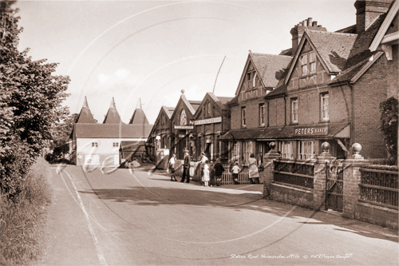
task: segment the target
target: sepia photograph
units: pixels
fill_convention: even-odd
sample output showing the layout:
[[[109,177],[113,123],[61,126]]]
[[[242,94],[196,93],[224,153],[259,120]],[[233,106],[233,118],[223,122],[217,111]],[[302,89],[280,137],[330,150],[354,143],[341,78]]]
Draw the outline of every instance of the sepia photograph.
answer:
[[[399,265],[399,173],[398,169],[399,25],[399,0],[182,0],[0,0],[0,265],[37,265],[50,266],[73,265],[330,265]]]

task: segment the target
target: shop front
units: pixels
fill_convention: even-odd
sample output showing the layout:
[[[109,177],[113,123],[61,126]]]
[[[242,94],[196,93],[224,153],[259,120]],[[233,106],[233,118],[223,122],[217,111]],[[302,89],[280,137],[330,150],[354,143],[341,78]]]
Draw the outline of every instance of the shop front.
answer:
[[[288,126],[283,129],[278,136],[277,145],[277,149],[281,154],[282,158],[292,159],[307,160],[314,158],[321,153],[321,144],[327,141],[330,145],[330,154],[338,159],[343,159],[347,157],[349,153],[350,139],[350,124],[346,122],[343,123],[334,123],[318,125],[298,126]]]

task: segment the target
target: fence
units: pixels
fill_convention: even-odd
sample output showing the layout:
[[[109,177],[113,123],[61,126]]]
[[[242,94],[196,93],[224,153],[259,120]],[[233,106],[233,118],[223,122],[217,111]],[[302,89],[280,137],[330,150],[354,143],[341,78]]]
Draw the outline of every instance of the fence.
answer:
[[[309,188],[313,189],[314,171],[314,164],[310,163],[294,161],[290,161],[276,160],[274,162],[273,181],[302,187]]]
[[[390,208],[399,209],[398,204],[398,194],[399,190],[398,183],[398,171],[393,171],[380,169],[366,168],[360,168],[361,176],[361,181],[359,185],[360,189],[360,194],[359,201],[363,202],[382,206]]]

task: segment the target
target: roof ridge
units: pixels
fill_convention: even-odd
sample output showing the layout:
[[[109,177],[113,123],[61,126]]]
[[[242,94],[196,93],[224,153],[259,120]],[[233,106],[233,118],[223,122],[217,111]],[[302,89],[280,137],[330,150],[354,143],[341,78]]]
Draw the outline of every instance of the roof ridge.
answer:
[[[353,36],[353,37],[358,35],[359,34],[348,33],[332,32],[327,31],[323,31],[315,30],[305,29],[305,33],[306,31],[309,32],[314,32],[326,34],[342,35],[345,36]]]
[[[257,53],[252,53],[252,55],[260,55],[269,56],[284,57],[290,57],[292,56],[283,55],[275,54],[271,54]]]

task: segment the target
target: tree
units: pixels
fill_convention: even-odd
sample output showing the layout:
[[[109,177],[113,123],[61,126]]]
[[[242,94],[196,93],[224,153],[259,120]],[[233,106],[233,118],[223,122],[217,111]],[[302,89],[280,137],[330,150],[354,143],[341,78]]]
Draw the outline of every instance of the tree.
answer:
[[[35,61],[28,57],[28,49],[21,52],[17,49],[19,41],[18,35],[23,31],[18,26],[19,17],[15,16],[18,10],[10,7],[15,2],[5,1],[0,1],[0,108],[0,184],[1,191],[9,193],[16,193],[18,189],[9,186],[17,186],[16,181],[24,177],[30,167],[42,150],[52,138],[51,133],[52,125],[64,117],[65,108],[61,107],[61,103],[68,96],[65,92],[70,81],[68,77],[52,75],[58,65],[54,63],[46,63],[46,59]]]
[[[381,115],[380,122],[381,122],[380,126],[380,130],[383,132],[386,145],[389,153],[391,157],[395,162],[397,161],[398,143],[398,101],[395,97],[391,97],[386,100],[380,103],[380,111]]]
[[[66,118],[59,122],[55,124],[52,130],[52,136],[53,140],[50,149],[54,150],[53,151],[53,155],[55,156],[59,156],[68,152],[69,148],[68,144],[70,135],[72,131],[74,123],[75,123],[78,116],[78,115],[79,114],[75,113],[71,115],[68,115]]]

